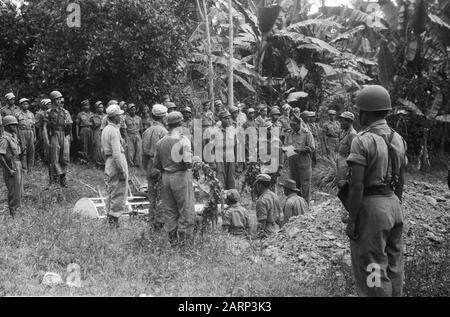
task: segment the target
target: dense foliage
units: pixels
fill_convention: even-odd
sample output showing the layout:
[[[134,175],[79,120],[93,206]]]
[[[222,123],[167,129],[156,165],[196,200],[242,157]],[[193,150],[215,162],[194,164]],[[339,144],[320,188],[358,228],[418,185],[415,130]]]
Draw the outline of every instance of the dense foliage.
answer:
[[[131,1],[123,0],[107,1],[93,0],[75,1],[44,0],[32,1],[21,7],[19,14],[12,4],[1,9],[0,30],[0,73],[2,81],[0,89],[11,89],[20,96],[34,96],[56,89],[63,91],[69,104],[77,104],[83,98],[91,98],[103,100],[114,98],[130,100],[137,102],[151,102],[163,94],[173,91],[172,85],[177,84],[177,77],[182,71],[179,64],[180,58],[186,54],[188,26],[184,17],[179,11],[183,9],[183,1],[141,0]],[[68,27],[67,20],[69,14],[66,9],[69,2],[79,3],[81,10],[81,20],[80,27]]]

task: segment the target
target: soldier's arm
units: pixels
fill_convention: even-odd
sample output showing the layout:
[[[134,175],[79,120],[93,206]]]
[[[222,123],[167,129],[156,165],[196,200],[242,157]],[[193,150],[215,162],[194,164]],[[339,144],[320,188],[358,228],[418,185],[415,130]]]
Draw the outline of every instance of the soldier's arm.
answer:
[[[112,157],[119,171],[119,174],[124,174],[125,172],[124,162],[122,159],[121,145],[120,138],[120,133],[116,130],[111,136],[111,143]]]
[[[358,216],[359,211],[362,205],[364,188],[364,180],[365,166],[359,164],[353,163],[351,166],[351,175],[349,191],[349,214],[351,221],[355,222]]]
[[[7,140],[3,138],[1,139],[0,140],[0,166],[2,166],[4,170],[6,170],[9,174],[10,175],[14,175],[15,172],[13,167],[11,167],[7,164],[6,159],[6,155],[7,149],[9,145]]]
[[[257,219],[261,227],[264,229],[267,218],[268,212],[266,204],[261,200],[258,200],[256,203],[256,211]]]
[[[156,148],[155,155],[153,161],[153,167],[158,170],[161,171],[163,171],[162,160],[161,162],[160,151],[160,147],[159,143],[156,144]]]
[[[79,127],[81,119],[80,118],[80,114],[78,114],[76,119],[75,122],[75,135],[76,139],[79,139]]]
[[[42,136],[44,140],[44,141],[48,146],[49,142],[49,138],[47,130],[47,126],[48,122],[46,121],[44,121],[43,124],[42,132]]]

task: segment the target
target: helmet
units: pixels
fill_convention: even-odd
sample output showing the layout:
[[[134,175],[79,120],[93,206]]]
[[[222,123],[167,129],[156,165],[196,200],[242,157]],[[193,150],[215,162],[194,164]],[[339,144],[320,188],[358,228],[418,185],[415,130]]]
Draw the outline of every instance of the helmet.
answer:
[[[329,111],[328,109],[328,114],[331,115],[336,115],[336,111],[332,109],[330,109]]]
[[[355,117],[353,113],[346,111],[342,113],[341,113],[339,117],[341,118],[345,118],[350,120],[353,121],[355,120]]]
[[[109,108],[106,109],[106,113],[108,117],[112,117],[118,115],[122,115],[124,112],[125,111],[121,110],[119,105],[117,104],[113,104],[107,107]]]
[[[18,123],[17,118],[15,116],[7,115],[9,116],[5,116],[2,121],[3,126],[6,127],[6,126],[15,124],[16,126]]]
[[[392,109],[390,96],[388,92],[384,87],[377,85],[368,85],[360,91],[356,98],[356,105],[360,110],[367,111],[377,111],[390,110]]]
[[[172,111],[174,112],[169,113],[167,117],[167,120],[168,124],[173,124],[181,122],[183,119],[183,117],[181,113],[177,111]]]
[[[84,99],[81,103],[81,106],[89,106],[90,104],[90,102],[87,98],[85,101]]]
[[[29,99],[25,98],[21,98],[19,101],[19,105],[25,102],[28,102],[29,104]]]
[[[275,107],[271,109],[270,114],[271,115],[279,115],[281,114],[280,111],[278,107]]]
[[[239,108],[233,105],[229,108],[229,112],[232,113],[239,111]]]
[[[108,107],[112,105],[118,105],[118,101],[116,100],[111,100],[107,103],[107,107]]]
[[[219,118],[222,119],[228,117],[229,117],[232,115],[228,112],[230,111],[224,110],[219,113]]]
[[[12,93],[7,93],[5,96],[6,99],[9,100],[16,98],[14,97],[16,96]]]
[[[101,105],[103,105],[102,101],[97,101],[95,104],[95,108],[97,108]]]
[[[155,116],[165,116],[167,113],[167,108],[164,106],[160,104],[155,104],[152,109],[152,114]]]
[[[192,111],[190,107],[187,106],[182,109],[181,110],[182,114],[184,112],[192,113]]]
[[[50,102],[51,104],[51,100],[49,99],[42,99],[41,101],[41,105],[43,106],[47,106]]]
[[[52,91],[50,94],[51,99],[54,99],[52,100],[57,99],[63,97],[63,95],[58,91]]]
[[[174,104],[176,103],[170,102],[164,102],[164,105],[167,109],[176,108],[178,107]]]

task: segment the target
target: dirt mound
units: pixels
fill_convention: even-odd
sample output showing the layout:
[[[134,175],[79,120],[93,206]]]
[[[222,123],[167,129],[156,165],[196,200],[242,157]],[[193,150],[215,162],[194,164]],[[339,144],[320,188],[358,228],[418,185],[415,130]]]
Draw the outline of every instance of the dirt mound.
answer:
[[[342,261],[349,266],[351,265],[348,239],[345,233],[345,227],[340,218],[346,213],[338,199],[330,196],[326,201],[312,206],[309,213],[301,216],[291,218],[289,222],[275,235],[267,239],[263,244],[263,255],[278,264],[291,266],[292,271],[297,273],[296,277],[301,279],[313,276],[321,276],[330,264],[338,260]],[[406,258],[410,255],[418,239],[427,239],[432,243],[444,243],[444,237],[449,234],[450,214],[450,198],[448,190],[441,184],[433,184],[417,181],[411,181],[406,187],[403,202],[405,218],[405,228],[404,233]]]

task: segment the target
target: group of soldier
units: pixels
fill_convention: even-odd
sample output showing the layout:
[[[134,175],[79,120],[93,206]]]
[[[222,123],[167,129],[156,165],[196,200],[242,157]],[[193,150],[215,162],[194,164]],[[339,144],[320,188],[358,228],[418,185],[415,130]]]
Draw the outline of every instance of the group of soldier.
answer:
[[[406,162],[406,145],[402,137],[388,126],[385,119],[391,107],[390,96],[383,87],[374,85],[364,88],[355,100],[363,130],[357,135],[353,127],[355,115],[347,111],[340,113],[337,122],[335,109],[328,111],[329,120],[318,126],[315,113],[294,108],[287,104],[270,107],[262,103],[257,109],[240,104],[228,107],[218,100],[213,103],[205,102],[201,114],[203,146],[209,142],[217,142],[217,137],[234,138],[240,130],[252,127],[275,131],[274,127],[279,127],[280,168],[288,167],[288,178],[281,183],[286,199],[283,207],[273,189],[279,174],[273,172],[257,174],[253,187],[257,195],[256,208],[259,236],[264,237],[274,233],[292,217],[309,212],[312,166],[317,155],[337,155],[337,177],[339,190],[347,193],[345,204],[349,216],[342,220],[348,225],[346,230],[351,242],[352,262],[357,283],[358,291],[361,295],[401,295],[403,282],[403,244],[402,239],[403,215],[400,203]],[[106,207],[109,224],[118,228],[120,215],[124,214],[128,191],[128,166],[142,167],[147,172],[150,221],[156,230],[164,228],[172,246],[183,245],[192,240],[195,217],[195,206],[192,173],[193,161],[205,159],[193,156],[192,135],[194,131],[191,108],[177,107],[168,97],[162,103],[142,108],[142,118],[136,114],[136,105],[112,100],[107,103],[105,115],[102,102],[95,103],[95,113],[90,112],[90,101],[82,101],[82,111],[75,117],[76,137],[81,141],[83,158],[104,166],[107,189]],[[35,142],[44,144],[43,158],[47,152],[51,180],[59,180],[61,186],[66,186],[66,169],[69,162],[69,150],[72,137],[72,118],[64,106],[64,98],[60,92],[54,90],[48,99],[42,100],[42,110],[34,115],[28,110],[29,99],[20,99],[18,108],[12,93],[6,95],[9,104],[0,110],[2,117],[2,136],[0,140],[0,161],[8,191],[8,202],[12,216],[20,203],[23,184],[21,174],[33,166]],[[249,218],[247,210],[240,204],[240,194],[235,182],[236,176],[247,163],[215,159],[211,164],[225,192],[226,207],[222,216],[224,229],[235,235],[247,235],[249,230]],[[366,282],[374,266],[379,277],[373,285]],[[246,159],[251,154],[247,146]],[[161,202],[158,206],[159,189]]]

